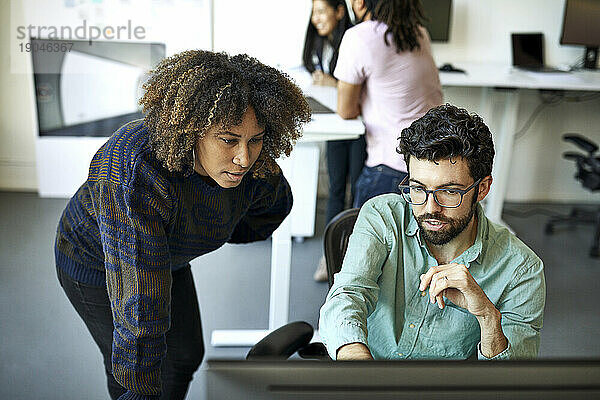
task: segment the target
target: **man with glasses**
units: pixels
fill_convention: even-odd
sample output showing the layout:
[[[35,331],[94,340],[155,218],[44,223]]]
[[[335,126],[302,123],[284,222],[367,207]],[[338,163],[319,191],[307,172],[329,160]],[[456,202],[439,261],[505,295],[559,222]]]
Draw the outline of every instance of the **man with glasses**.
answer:
[[[535,358],[538,354],[545,299],[545,283],[542,260],[506,228],[488,221],[480,204],[490,190],[494,149],[490,131],[479,116],[448,104],[433,109],[402,131],[398,150],[407,162],[409,175],[399,186],[401,195],[387,194],[376,197],[363,205],[350,240],[341,271],[336,276],[320,315],[320,334],[332,359],[428,359],[437,358],[464,359],[475,357],[481,360],[498,359]]]

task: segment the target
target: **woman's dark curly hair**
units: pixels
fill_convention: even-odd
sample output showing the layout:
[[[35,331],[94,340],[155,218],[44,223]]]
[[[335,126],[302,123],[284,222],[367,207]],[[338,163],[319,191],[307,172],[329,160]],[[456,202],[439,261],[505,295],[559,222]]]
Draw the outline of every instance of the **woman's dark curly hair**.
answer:
[[[246,109],[250,106],[254,109],[258,123],[266,128],[261,153],[253,168],[253,176],[262,178],[268,173],[276,173],[279,169],[275,160],[282,155],[289,155],[296,140],[301,136],[302,126],[310,120],[311,112],[308,104],[300,89],[284,73],[265,65],[245,54],[230,56],[226,54],[199,50],[189,50],[165,59],[152,71],[150,78],[144,86],[145,93],[140,100],[145,114],[145,123],[150,133],[150,141],[156,156],[170,172],[182,172],[186,175],[193,173],[193,149],[198,140],[203,138],[209,128],[216,126],[225,128],[241,124]]]
[[[426,20],[420,0],[365,0],[365,6],[366,8],[365,17],[370,11],[371,15],[371,19],[385,23],[388,28],[385,33],[384,38],[385,43],[389,46],[388,35],[391,34],[398,53],[405,51],[412,51],[420,48],[419,37],[421,36],[420,27]]]
[[[463,157],[467,162],[472,177],[476,180],[483,178],[491,174],[494,155],[494,147],[490,130],[485,124],[480,116],[476,114],[471,114],[466,110],[449,104],[445,104],[431,109],[422,117],[412,123],[409,127],[402,130],[397,152],[402,154],[408,166],[410,156],[431,161],[436,161],[453,157]]]

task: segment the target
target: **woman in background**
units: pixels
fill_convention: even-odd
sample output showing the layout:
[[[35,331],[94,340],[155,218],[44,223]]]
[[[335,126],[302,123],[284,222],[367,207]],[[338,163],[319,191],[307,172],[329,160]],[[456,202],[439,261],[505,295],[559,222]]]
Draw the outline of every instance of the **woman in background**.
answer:
[[[307,28],[303,53],[303,62],[304,66],[312,75],[314,84],[331,86],[336,87],[337,81],[332,75],[336,65],[338,56],[338,49],[345,31],[352,26],[346,5],[345,0],[313,0],[311,18]]]
[[[337,112],[343,118],[351,119],[361,115],[365,124],[367,157],[364,167],[356,183],[353,207],[359,207],[370,198],[380,194],[398,191],[398,186],[408,173],[402,155],[396,153],[399,133],[431,108],[442,104],[442,93],[438,72],[432,56],[429,35],[423,26],[424,14],[419,0],[352,0],[352,8],[359,23],[347,31],[340,45],[338,60],[334,74],[338,81],[338,93]]]
[[[163,60],[152,73],[141,101],[146,118],[131,122],[118,129],[92,158],[88,178],[69,202],[59,222],[55,246],[56,265],[59,282],[102,353],[110,397],[118,400],[183,399],[194,373],[202,361],[204,349],[200,315],[194,281],[189,262],[228,243],[243,243],[267,239],[290,212],[292,205],[291,189],[275,160],[284,154],[289,155],[305,123],[310,119],[310,109],[300,89],[281,73],[245,55],[230,56],[206,51],[187,51]]]
[[[313,0],[312,13],[307,29],[303,54],[303,63],[306,69],[312,74],[314,85],[337,86],[337,81],[332,75],[337,63],[339,46],[345,31],[352,26],[345,0]],[[351,140],[328,141],[326,146],[329,183],[329,195],[326,216],[326,223],[345,208],[347,180],[350,182],[351,196],[350,204],[352,204],[355,190],[355,183],[363,167],[366,155],[364,137]],[[318,281],[323,281],[327,280],[326,266],[324,257],[320,258],[314,279]]]

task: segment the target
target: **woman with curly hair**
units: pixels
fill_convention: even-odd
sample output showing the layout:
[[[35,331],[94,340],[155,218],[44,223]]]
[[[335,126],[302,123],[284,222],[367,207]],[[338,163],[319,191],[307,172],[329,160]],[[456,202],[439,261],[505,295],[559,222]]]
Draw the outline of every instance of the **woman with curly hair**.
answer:
[[[309,107],[300,90],[283,74],[245,55],[230,56],[206,51],[187,51],[163,60],[152,73],[141,101],[146,118],[131,122],[118,129],[93,157],[87,180],[68,203],[58,226],[55,248],[56,264],[59,280],[68,298],[84,322],[103,355],[111,399],[183,399],[193,375],[203,359],[204,348],[198,303],[189,261],[229,243],[243,243],[267,239],[290,212],[293,203],[290,187],[274,159],[289,154],[303,127],[310,118]]]

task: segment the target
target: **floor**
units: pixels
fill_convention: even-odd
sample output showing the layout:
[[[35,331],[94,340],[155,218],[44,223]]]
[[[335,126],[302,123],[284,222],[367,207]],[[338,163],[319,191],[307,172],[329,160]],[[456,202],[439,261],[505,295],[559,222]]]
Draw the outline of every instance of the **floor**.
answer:
[[[55,275],[52,248],[57,221],[66,203],[64,199],[41,199],[34,193],[0,192],[0,313],[2,317],[0,351],[0,398],[37,399],[107,399],[100,354],[59,287]],[[567,205],[506,204],[504,219],[524,241],[532,247],[545,262],[548,294],[540,354],[541,358],[600,358],[600,319],[596,290],[600,275],[600,259],[590,259],[588,255],[592,232],[592,226],[560,230],[550,236],[544,235],[544,226],[549,214],[565,214],[571,207]],[[205,358],[240,358],[245,356],[248,348],[214,348],[209,345],[212,330],[238,328],[261,329],[268,325],[270,241],[246,245],[228,245],[192,263],[200,304],[207,352]],[[304,320],[316,326],[319,308],[326,296],[327,284],[314,282],[311,277],[322,250],[324,202],[318,204],[317,236],[293,244],[293,252],[290,320]],[[204,398],[200,370],[190,388],[188,398]]]

